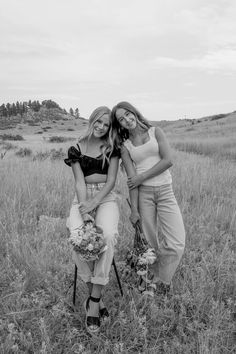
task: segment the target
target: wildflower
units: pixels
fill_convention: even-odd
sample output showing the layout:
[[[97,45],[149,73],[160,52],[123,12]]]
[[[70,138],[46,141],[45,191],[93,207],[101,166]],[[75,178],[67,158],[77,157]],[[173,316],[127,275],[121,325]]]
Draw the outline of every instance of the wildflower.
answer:
[[[91,251],[94,249],[94,246],[90,243],[87,247],[88,250]]]
[[[101,253],[103,253],[107,248],[102,229],[96,226],[94,220],[85,221],[83,225],[79,228],[78,232],[71,234],[69,241],[73,246],[74,250],[76,251],[80,258],[86,261],[90,261],[98,259]]]
[[[154,249],[150,247],[144,236],[142,232],[140,223],[138,221],[135,226],[135,232],[134,245],[133,249],[128,251],[126,259],[127,263],[136,273],[139,277],[139,289],[143,294],[149,287],[155,288],[155,284],[152,284],[153,275],[149,268],[149,266],[153,264],[157,260],[156,254]],[[151,294],[151,292],[148,293]]]
[[[14,323],[10,323],[9,325],[8,323],[8,328],[9,332],[13,332],[15,328],[15,327]]]

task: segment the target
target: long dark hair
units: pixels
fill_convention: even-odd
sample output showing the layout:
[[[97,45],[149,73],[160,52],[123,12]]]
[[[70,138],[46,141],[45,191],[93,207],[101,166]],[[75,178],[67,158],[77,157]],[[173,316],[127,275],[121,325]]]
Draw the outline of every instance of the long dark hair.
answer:
[[[121,146],[123,142],[129,138],[129,131],[121,126],[117,119],[116,114],[117,110],[120,108],[124,109],[134,114],[137,119],[137,124],[144,130],[148,130],[151,126],[151,125],[148,121],[133,105],[128,102],[124,101],[122,101],[113,107],[111,114],[112,129],[116,132],[115,135],[115,142],[117,146]]]

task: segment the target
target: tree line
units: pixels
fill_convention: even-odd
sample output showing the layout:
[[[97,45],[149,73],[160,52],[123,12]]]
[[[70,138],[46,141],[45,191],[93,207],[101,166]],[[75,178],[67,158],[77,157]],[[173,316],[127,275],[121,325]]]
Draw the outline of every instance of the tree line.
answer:
[[[0,107],[0,117],[10,117],[20,115],[21,117],[30,110],[34,112],[39,112],[42,107],[44,107],[48,109],[55,108],[60,109],[63,113],[67,114],[68,112],[64,109],[63,109],[55,102],[51,100],[45,100],[40,103],[37,99],[33,101],[29,100],[30,101],[19,102],[3,104]],[[69,110],[69,114],[78,118],[80,117],[79,110],[78,108],[72,109],[74,108],[70,108]]]

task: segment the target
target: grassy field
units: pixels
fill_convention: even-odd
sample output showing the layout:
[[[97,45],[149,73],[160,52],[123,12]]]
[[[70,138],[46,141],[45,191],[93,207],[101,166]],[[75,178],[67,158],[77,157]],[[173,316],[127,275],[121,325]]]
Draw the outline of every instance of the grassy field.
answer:
[[[132,244],[133,231],[128,219],[128,208],[125,198],[127,190],[124,176],[119,172],[116,188],[121,213],[119,229],[120,236],[116,251],[116,262],[119,268],[125,297],[120,297],[113,269],[111,273],[111,280],[106,290],[105,301],[111,313],[111,322],[103,326],[99,338],[93,339],[86,333],[84,323],[85,317],[83,302],[87,294],[83,282],[78,282],[76,309],[72,309],[72,287],[74,266],[70,256],[70,250],[65,222],[73,196],[73,180],[71,170],[63,163],[63,157],[70,141],[52,143],[42,137],[42,145],[30,145],[29,138],[35,135],[29,133],[24,135],[25,141],[1,141],[0,153],[4,153],[7,144],[14,144],[0,160],[0,204],[0,299],[0,353],[51,353],[55,354],[84,353],[195,353],[206,354],[233,353],[235,349],[235,258],[236,210],[235,206],[236,194],[236,167],[231,157],[217,158],[204,152],[197,154],[187,149],[174,150],[174,165],[171,170],[173,177],[175,194],[183,214],[187,237],[186,250],[173,282],[173,290],[168,297],[157,296],[149,301],[142,297],[125,274],[125,253]],[[166,131],[172,145],[183,142],[183,137],[190,141],[191,133],[195,135],[196,143],[205,138],[200,131],[204,129],[201,122],[193,131],[186,131],[189,127],[184,126],[176,130],[170,125]],[[220,141],[216,139],[216,124],[208,126],[208,133],[215,142],[217,150]],[[75,137],[74,133],[55,132],[54,136]],[[15,154],[26,147],[32,151],[29,155]],[[231,130],[225,125],[225,135],[231,137]],[[43,158],[36,154],[48,152]],[[53,155],[52,148],[60,153]],[[204,143],[209,143],[207,136]],[[199,128],[199,139],[196,132]]]
[[[194,125],[190,122],[180,122],[164,127],[173,147],[178,150],[210,157],[220,160],[223,159],[228,159],[234,162],[236,161],[236,113],[231,113],[225,118],[209,121],[208,120],[204,121],[199,120]]]

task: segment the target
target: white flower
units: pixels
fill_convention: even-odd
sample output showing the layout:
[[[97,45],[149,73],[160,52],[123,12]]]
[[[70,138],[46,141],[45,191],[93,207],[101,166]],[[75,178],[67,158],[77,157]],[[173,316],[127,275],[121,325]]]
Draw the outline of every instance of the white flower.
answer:
[[[156,257],[151,257],[147,258],[147,263],[150,264],[154,264],[155,260],[156,262]]]
[[[87,247],[88,250],[91,251],[94,249],[94,246],[90,243]]]
[[[138,264],[147,264],[147,261],[146,257],[140,256],[138,260]]]
[[[138,275],[142,276],[147,274],[147,270],[139,270],[137,271],[137,275]]]

